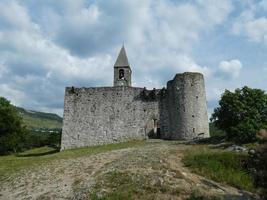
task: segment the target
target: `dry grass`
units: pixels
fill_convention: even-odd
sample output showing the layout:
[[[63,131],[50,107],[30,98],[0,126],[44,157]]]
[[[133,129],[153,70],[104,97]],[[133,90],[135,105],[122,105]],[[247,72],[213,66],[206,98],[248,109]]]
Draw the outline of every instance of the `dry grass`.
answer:
[[[76,158],[83,156],[88,156],[94,154],[120,149],[134,147],[144,145],[146,144],[145,141],[133,141],[127,142],[122,143],[105,145],[86,148],[81,148],[72,150],[68,150],[60,152],[56,149],[51,147],[44,147],[32,149],[19,154],[10,155],[6,156],[0,156],[0,180],[10,175],[19,171],[19,170],[32,169],[36,166],[44,165],[44,164],[55,161],[55,160]]]
[[[146,141],[140,141],[97,147],[73,150],[40,156],[40,149],[23,154],[24,157],[12,157],[16,161],[24,159],[31,162],[36,166],[32,168],[24,164],[16,164],[18,167],[15,173],[9,171],[7,177],[1,181],[0,190],[0,198],[7,199],[75,199],[112,200],[127,199],[164,200],[171,199],[175,200],[196,199],[215,199],[227,197],[240,198],[243,194],[243,192],[235,188],[220,184],[203,177],[190,172],[182,163],[182,159],[185,151],[189,150],[194,150],[195,146],[184,145],[171,141],[150,140]],[[10,166],[10,164],[1,164],[6,166]]]

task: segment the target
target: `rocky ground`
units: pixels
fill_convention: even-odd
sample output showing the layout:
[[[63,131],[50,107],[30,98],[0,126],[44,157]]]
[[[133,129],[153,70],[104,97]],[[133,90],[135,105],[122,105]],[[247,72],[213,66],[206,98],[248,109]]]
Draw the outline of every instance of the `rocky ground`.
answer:
[[[252,195],[248,193],[226,185],[220,184],[190,172],[181,161],[184,150],[194,147],[173,142],[160,141],[152,140],[141,146],[128,148],[75,158],[63,159],[53,161],[28,171],[23,170],[8,177],[0,184],[0,199],[7,200],[12,199],[178,199],[187,199],[194,193],[204,196],[211,199],[216,196],[216,199],[253,199]]]

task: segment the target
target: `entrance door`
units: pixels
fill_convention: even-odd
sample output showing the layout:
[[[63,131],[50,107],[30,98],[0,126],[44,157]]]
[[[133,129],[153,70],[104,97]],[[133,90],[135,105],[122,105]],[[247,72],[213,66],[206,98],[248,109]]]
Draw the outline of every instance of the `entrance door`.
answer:
[[[152,119],[148,121],[146,127],[146,135],[150,138],[159,138],[159,133],[158,120],[156,119]]]

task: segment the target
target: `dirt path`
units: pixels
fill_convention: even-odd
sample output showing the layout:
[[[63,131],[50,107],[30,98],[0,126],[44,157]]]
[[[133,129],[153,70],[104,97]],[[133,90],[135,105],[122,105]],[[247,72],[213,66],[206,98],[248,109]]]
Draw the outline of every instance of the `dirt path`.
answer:
[[[188,169],[184,167],[181,161],[184,150],[191,147],[180,144],[178,145],[172,142],[149,142],[149,144],[143,146],[112,151],[104,153],[87,156],[71,159],[63,159],[52,162],[43,166],[39,166],[30,171],[22,171],[14,177],[1,184],[0,191],[0,199],[7,200],[12,199],[90,199],[92,193],[100,197],[104,194],[116,190],[116,184],[117,177],[112,177],[111,183],[106,183],[111,179],[107,179],[110,174],[119,173],[125,176],[134,176],[129,180],[141,180],[140,185],[144,184],[144,187],[150,186],[149,189],[138,189],[139,192],[154,192],[153,197],[149,193],[146,199],[186,199],[190,193],[197,191],[208,196],[213,195],[220,196],[226,199],[251,199],[249,195],[232,187],[222,185],[192,173]],[[94,187],[98,184],[98,188]],[[163,192],[161,188],[165,188]]]

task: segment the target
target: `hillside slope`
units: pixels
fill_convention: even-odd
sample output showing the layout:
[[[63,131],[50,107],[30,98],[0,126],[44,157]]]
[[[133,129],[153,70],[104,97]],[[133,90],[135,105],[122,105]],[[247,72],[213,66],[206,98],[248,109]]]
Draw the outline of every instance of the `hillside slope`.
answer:
[[[146,141],[134,141],[126,143],[114,144],[73,150],[69,150],[57,153],[51,150],[45,154],[37,152],[22,153],[20,157],[8,156],[0,158],[0,175],[2,175],[2,180],[0,177],[0,199],[65,199],[120,200],[125,199],[134,200],[181,200],[198,199],[213,200],[217,199],[248,200],[258,199],[255,195],[230,186],[226,184],[221,184],[199,175],[193,173],[183,164],[182,160],[185,152],[191,149],[197,148],[196,146],[184,145],[174,141],[148,140]]]
[[[19,113],[22,117],[24,123],[27,127],[29,129],[58,129],[62,128],[62,121],[63,121],[62,117],[61,117],[56,114],[52,113],[36,112],[38,111],[27,110],[23,108],[17,107],[17,109]]]

